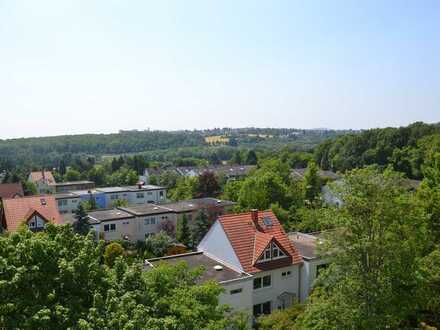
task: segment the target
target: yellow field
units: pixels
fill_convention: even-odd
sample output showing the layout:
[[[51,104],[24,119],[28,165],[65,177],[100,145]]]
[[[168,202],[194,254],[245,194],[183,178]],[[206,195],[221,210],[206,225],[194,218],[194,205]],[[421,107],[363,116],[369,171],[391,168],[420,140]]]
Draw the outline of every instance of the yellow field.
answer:
[[[205,142],[209,144],[228,144],[230,139],[224,136],[208,136],[210,137],[205,137]]]

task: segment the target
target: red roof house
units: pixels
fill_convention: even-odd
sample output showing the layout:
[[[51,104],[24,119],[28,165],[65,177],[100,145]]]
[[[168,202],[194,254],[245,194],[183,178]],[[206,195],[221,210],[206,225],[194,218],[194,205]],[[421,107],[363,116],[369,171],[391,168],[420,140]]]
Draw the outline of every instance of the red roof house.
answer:
[[[217,221],[217,228],[212,228],[204,238],[200,244],[199,249],[218,256],[221,260],[229,259],[231,263],[248,273],[256,273],[289,266],[302,263],[302,258],[299,252],[293,245],[276,217],[272,211],[252,211],[247,213],[235,214],[231,214],[220,216]],[[216,239],[221,240],[221,236],[225,236],[227,243],[221,244],[224,251],[216,250],[208,241],[212,242]],[[232,249],[229,255],[222,255],[228,248]]]
[[[3,205],[2,224],[4,229],[10,232],[16,231],[22,223],[27,223],[31,230],[32,229],[38,230],[44,228],[44,224],[50,223],[57,224],[61,224],[61,218],[55,198],[52,196],[29,196],[29,197],[6,199],[3,200]]]
[[[3,183],[5,184],[0,184],[0,199],[22,197],[24,196],[23,188],[21,184],[22,183]]]

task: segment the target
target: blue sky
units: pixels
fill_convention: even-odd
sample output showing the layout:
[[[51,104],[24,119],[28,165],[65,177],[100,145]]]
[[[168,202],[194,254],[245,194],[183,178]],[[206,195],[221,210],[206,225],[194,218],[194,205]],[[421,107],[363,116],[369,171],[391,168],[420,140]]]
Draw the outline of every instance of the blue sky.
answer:
[[[68,134],[90,132],[114,132],[120,129],[180,129],[257,126],[261,127],[332,128],[364,128],[405,125],[413,121],[440,122],[440,1],[314,1],[265,1],[189,0],[175,1],[47,0],[31,1],[0,0],[0,115],[1,121],[0,138]]]

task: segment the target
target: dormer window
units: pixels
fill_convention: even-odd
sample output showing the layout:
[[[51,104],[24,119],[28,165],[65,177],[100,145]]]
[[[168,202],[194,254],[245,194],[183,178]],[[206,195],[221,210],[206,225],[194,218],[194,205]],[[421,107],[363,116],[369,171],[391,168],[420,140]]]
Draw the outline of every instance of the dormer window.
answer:
[[[280,249],[276,243],[272,242],[268,246],[264,251],[258,262],[264,262],[281,258],[286,257],[286,254]]]

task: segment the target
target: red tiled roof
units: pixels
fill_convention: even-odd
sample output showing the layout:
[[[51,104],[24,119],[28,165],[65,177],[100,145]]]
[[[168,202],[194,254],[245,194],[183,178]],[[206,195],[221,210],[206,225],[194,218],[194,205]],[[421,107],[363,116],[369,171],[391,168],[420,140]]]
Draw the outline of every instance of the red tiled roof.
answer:
[[[16,231],[20,225],[36,212],[49,222],[56,224],[61,224],[61,218],[55,198],[52,196],[30,196],[30,197],[7,199],[3,199],[4,219],[4,225],[9,232]]]
[[[23,198],[24,194],[23,189],[21,183],[3,183],[5,184],[0,184],[0,198],[13,198],[18,196]]]
[[[43,179],[43,175],[42,171],[34,171],[36,172],[31,172],[30,177],[31,175],[31,180],[32,182],[36,182],[41,180]],[[47,181],[48,179],[48,183],[51,184],[55,184],[56,182],[51,172],[49,171],[44,171],[44,176]]]
[[[293,246],[278,220],[272,211],[260,211],[258,214],[258,230],[255,226],[252,220],[252,213],[232,214],[220,216],[218,220],[221,224],[245,272],[253,273],[284,267],[294,264],[302,263],[302,259],[297,249]],[[288,257],[260,263],[255,262],[272,239],[287,255]],[[262,220],[266,217],[270,218],[272,225],[267,227]]]

